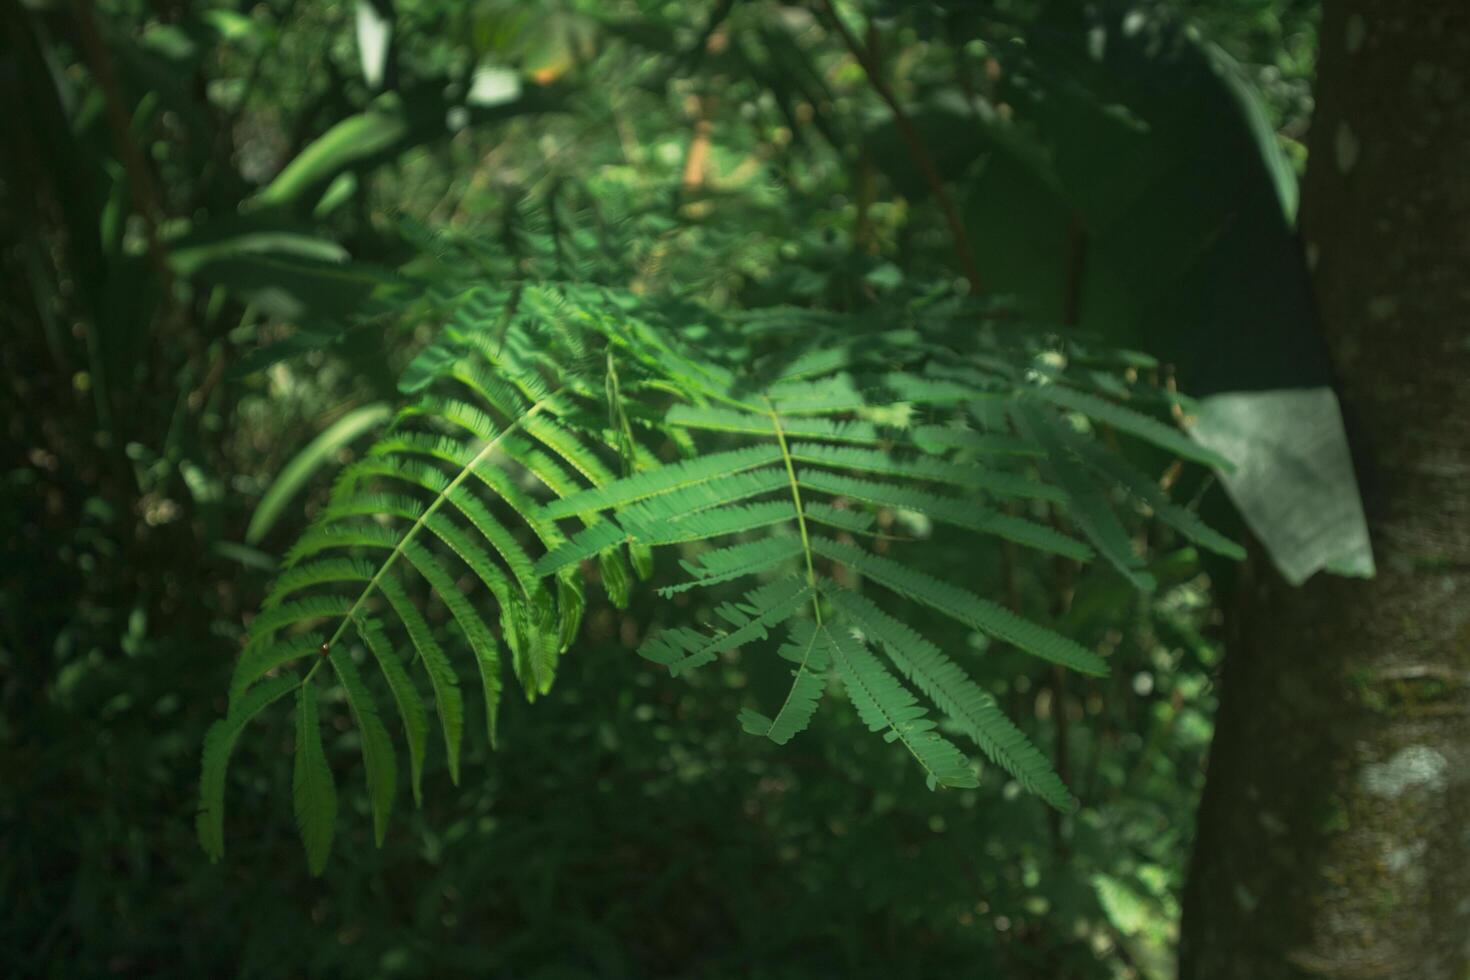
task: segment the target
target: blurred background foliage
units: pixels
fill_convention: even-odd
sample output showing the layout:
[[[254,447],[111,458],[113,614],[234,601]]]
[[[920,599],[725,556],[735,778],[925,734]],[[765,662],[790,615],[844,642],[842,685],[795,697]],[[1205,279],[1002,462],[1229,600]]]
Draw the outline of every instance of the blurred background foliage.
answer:
[[[820,4],[405,0],[220,2],[205,0],[24,1],[0,9],[0,87],[13,116],[0,169],[3,491],[0,525],[0,970],[10,976],[136,975],[867,976],[1163,977],[1171,974],[1180,891],[1210,731],[1218,648],[1211,568],[1156,528],[1149,544],[1161,590],[1143,597],[1105,567],[1010,566],[1004,554],[955,549],[936,572],[1045,615],[1113,660],[1113,679],[1066,678],[1004,649],[967,665],[1056,761],[1083,808],[1062,818],[989,771],[978,790],[934,793],[841,707],[787,749],[742,734],[733,720],[752,681],[735,659],[691,682],[673,681],[632,654],[654,607],[596,607],[550,699],[505,707],[498,754],[471,740],[460,790],[431,770],[424,805],[375,850],[359,814],[322,880],[309,879],[287,814],[289,730],[283,716],[236,753],[228,860],[208,865],[193,837],[196,768],[203,729],[219,712],[248,611],[257,606],[278,553],[325,493],[324,465],[343,462],[392,394],[392,379],[436,326],[412,299],[445,256],[444,232],[476,235],[486,275],[532,277],[548,262],[649,294],[731,309],[769,303],[856,309],[905,282],[957,276],[951,216],[961,220],[980,282],[1033,314],[1149,347],[1151,306],[1088,291],[1098,268],[1155,279],[1189,216],[1233,206],[1232,174],[1254,173],[1288,205],[1310,103],[1315,4],[1294,0],[1147,2],[1090,12],[1036,0],[835,5],[932,159],[929,169]],[[1203,146],[1227,155],[1173,189],[1156,177]],[[565,227],[571,256],[534,254],[547,222]],[[1200,141],[1255,119],[1264,140]],[[982,639],[935,623],[929,632],[959,650]],[[1182,488],[1185,499],[1218,499],[1208,482]],[[1098,246],[1078,259],[1078,223]]]

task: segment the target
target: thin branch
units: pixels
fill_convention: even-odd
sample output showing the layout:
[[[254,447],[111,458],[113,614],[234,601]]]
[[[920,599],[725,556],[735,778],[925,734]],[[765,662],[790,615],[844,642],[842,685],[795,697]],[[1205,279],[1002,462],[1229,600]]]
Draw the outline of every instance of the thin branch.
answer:
[[[823,622],[820,601],[820,592],[814,566],[812,550],[798,481],[779,415],[769,399],[765,399],[768,412],[773,424],[788,476],[806,563],[808,585],[813,591],[812,603],[815,622],[819,628]]]
[[[943,214],[953,240],[953,245],[963,273],[969,284],[971,295],[978,296],[983,292],[977,266],[962,222],[944,182],[931,156],[909,117],[882,76],[881,67],[870,51],[858,41],[840,17],[831,0],[820,0],[820,5],[850,52],[864,70],[873,89],[888,106],[893,114],[895,123],[912,159],[931,190]]]

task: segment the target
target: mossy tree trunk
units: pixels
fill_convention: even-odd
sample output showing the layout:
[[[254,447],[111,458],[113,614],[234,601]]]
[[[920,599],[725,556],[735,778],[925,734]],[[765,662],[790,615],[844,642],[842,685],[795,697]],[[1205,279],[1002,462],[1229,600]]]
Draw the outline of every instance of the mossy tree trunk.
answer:
[[[1187,980],[1368,977],[1458,980],[1470,978],[1470,3],[1465,0],[1327,0],[1321,35],[1318,96],[1301,217],[1322,326],[1331,353],[1369,520],[1379,575],[1368,581],[1319,575],[1301,589],[1289,588],[1259,555],[1252,559],[1231,609],[1222,703],[1185,904],[1180,974]]]

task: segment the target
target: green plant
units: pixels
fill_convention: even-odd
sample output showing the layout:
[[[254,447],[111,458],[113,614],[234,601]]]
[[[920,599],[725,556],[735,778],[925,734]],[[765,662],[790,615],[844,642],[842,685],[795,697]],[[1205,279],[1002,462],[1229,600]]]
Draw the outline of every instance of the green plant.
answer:
[[[312,869],[323,868],[333,837],[336,793],[317,730],[318,677],[327,663],[358,727],[377,839],[382,842],[397,783],[393,744],[358,660],[376,664],[402,723],[415,799],[419,801],[429,713],[408,668],[418,662],[429,679],[451,778],[457,781],[466,710],[452,651],[468,650],[480,672],[486,733],[494,744],[503,655],[529,699],[550,691],[559,660],[575,643],[586,602],[583,582],[597,580],[615,605],[626,606],[634,578],[650,578],[656,551],[677,551],[684,578],[661,586],[663,627],[644,640],[639,653],[679,675],[779,633],[778,655],[792,665],[790,691],[773,716],[745,707],[743,728],[783,744],[808,725],[831,676],[837,677],[865,723],[914,755],[931,787],[976,785],[976,768],[948,736],[963,735],[1028,789],[1063,811],[1075,803],[1048,761],[955,660],[910,625],[920,607],[1064,668],[1101,677],[1108,665],[1096,652],[930,571],[919,532],[931,522],[1079,562],[1098,552],[1139,589],[1154,586],[1116,508],[1138,503],[1200,544],[1234,556],[1239,549],[1177,505],[1094,431],[1101,425],[1210,466],[1224,463],[1145,412],[1184,402],[1136,381],[1146,356],[1098,349],[1008,320],[988,319],[989,307],[939,289],[910,295],[860,316],[789,307],[721,314],[571,279],[489,287],[451,276],[435,284],[425,303],[446,324],[402,375],[403,406],[367,454],[340,472],[325,507],[293,547],[251,630],[230,686],[230,710],[206,738],[198,828],[207,851],[221,854],[227,758],[247,722],[293,691],[297,702],[296,808]],[[742,591],[707,617],[691,615],[687,592],[741,582]],[[1064,513],[1092,547],[1050,525]],[[576,229],[546,231],[556,252]],[[933,718],[906,685],[913,685],[939,712]]]

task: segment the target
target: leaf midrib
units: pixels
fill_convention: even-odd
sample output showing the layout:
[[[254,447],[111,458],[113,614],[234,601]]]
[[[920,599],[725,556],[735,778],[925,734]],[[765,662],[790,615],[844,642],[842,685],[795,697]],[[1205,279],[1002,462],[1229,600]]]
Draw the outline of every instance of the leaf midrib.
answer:
[[[524,422],[540,413],[562,390],[558,390],[540,399],[486,444],[443,489],[401,538],[351,606],[325,644],[329,649],[337,643],[364,602],[378,589],[383,577],[403,554],[405,548],[424,528],[428,519],[449,499],[449,495],[468,478],[479,464],[493,452],[503,439],[522,427]],[[318,660],[303,678],[303,685],[310,682],[323,661]]]

